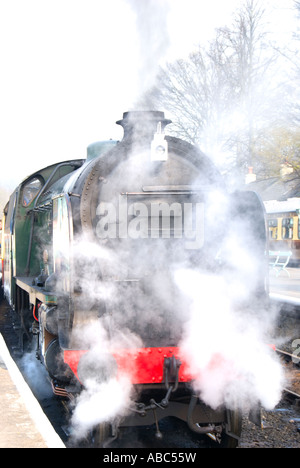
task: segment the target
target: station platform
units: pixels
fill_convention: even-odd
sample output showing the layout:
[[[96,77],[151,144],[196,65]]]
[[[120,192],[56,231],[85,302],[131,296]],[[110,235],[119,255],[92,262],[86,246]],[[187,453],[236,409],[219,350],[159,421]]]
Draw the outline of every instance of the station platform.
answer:
[[[270,287],[270,298],[275,301],[281,302],[299,307],[300,307],[300,268],[287,268],[281,271],[277,277],[275,272],[271,270],[269,279]]]
[[[24,379],[15,363],[11,357],[4,340],[0,333],[0,393],[1,397],[0,404],[0,448],[65,448],[65,446],[47,418]]]

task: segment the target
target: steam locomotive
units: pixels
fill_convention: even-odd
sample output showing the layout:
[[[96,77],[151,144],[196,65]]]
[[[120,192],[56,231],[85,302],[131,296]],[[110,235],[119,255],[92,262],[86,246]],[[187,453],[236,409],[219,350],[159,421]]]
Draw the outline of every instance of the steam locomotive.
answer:
[[[247,227],[247,236],[251,241],[251,257],[257,259],[259,266],[255,271],[256,282],[251,291],[251,298],[238,306],[255,310],[266,295],[265,241],[266,237],[263,206],[256,193],[244,191],[228,194],[222,177],[209,159],[199,149],[180,139],[166,135],[165,127],[171,122],[159,111],[131,111],[123,114],[123,119],[117,122],[124,130],[123,140],[97,142],[89,146],[86,159],[61,162],[42,169],[24,180],[12,194],[4,211],[2,244],[3,250],[2,280],[5,297],[20,317],[22,339],[36,342],[36,354],[48,371],[54,392],[64,398],[75,398],[88,388],[92,378],[99,386],[113,378],[119,381],[126,377],[131,385],[130,398],[125,410],[95,421],[91,432],[100,445],[121,427],[155,424],[158,437],[160,420],[166,417],[173,416],[185,421],[191,430],[201,435],[206,434],[224,446],[236,446],[241,432],[241,412],[231,407],[210,408],[193,389],[196,370],[181,345],[193,298],[180,287],[176,272],[200,271],[212,277],[235,269],[228,244],[229,231],[236,232],[243,222]],[[196,291],[201,290],[201,284],[196,283]],[[249,287],[246,273],[243,282]],[[214,313],[208,309],[205,314]]]

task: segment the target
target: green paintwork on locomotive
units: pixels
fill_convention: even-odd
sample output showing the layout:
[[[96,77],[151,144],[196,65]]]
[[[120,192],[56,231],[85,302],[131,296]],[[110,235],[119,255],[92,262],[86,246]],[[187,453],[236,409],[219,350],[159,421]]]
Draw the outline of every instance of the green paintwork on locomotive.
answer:
[[[51,275],[53,271],[53,209],[53,199],[64,192],[66,182],[70,179],[71,173],[80,168],[84,163],[88,163],[93,159],[101,156],[118,143],[114,140],[94,142],[87,149],[87,159],[79,159],[57,163],[44,168],[29,176],[19,185],[10,198],[6,215],[9,219],[5,229],[5,241],[7,245],[4,262],[6,266],[4,278],[6,283],[6,294],[11,303],[15,305],[16,291],[16,278],[28,279],[23,284],[39,276],[42,271],[47,267],[47,273]],[[46,265],[44,256],[46,250],[49,258]]]
[[[91,144],[87,147],[87,161],[94,159],[104,154],[115,146],[118,142],[115,140],[107,140],[105,141],[101,141],[95,142]]]
[[[42,254],[44,249],[51,249],[52,238],[51,201],[53,195],[62,192],[65,180],[64,177],[74,171],[74,161],[70,161],[70,165],[66,165],[60,168],[55,175],[49,188],[40,198],[35,207],[35,198],[27,207],[23,206],[23,190],[27,183],[35,177],[41,177],[46,184],[57,165],[50,166],[33,175],[21,184],[16,208],[15,223],[16,274],[16,276],[33,276],[38,275],[43,267],[42,260]],[[28,258],[28,250],[30,238],[31,220],[31,216],[34,216],[34,227],[32,245],[32,250],[27,272],[26,270]],[[85,161],[78,161],[78,168]]]
[[[11,275],[10,282],[10,297],[14,304],[15,292],[16,288],[15,281],[15,277],[37,277],[45,267],[43,263],[43,251],[47,250],[49,254],[49,269],[51,274],[52,264],[51,257],[52,241],[52,212],[51,201],[54,194],[60,193],[63,189],[65,181],[65,177],[69,177],[70,173],[81,166],[86,160],[74,160],[49,166],[33,174],[22,182],[14,193],[16,193],[14,216],[9,221],[9,227],[5,235],[11,237],[11,252],[6,252],[6,255],[11,255],[6,260],[12,264],[11,271],[6,273]],[[42,188],[48,183],[47,189],[38,199],[38,194],[29,202],[25,198],[26,186],[36,179],[40,179]],[[13,204],[13,195],[10,199],[10,204]],[[32,243],[31,240],[31,229],[32,231]]]

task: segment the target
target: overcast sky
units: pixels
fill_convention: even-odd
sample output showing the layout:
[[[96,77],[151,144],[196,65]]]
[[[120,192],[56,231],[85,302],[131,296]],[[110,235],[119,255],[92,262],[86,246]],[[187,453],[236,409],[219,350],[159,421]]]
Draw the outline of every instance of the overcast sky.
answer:
[[[234,9],[243,2],[239,0],[0,0],[0,57],[1,63],[0,86],[0,152],[1,158],[0,187],[12,188],[31,173],[46,165],[69,159],[86,157],[86,148],[91,142],[110,138],[122,139],[122,129],[114,123],[122,117],[123,112],[131,109],[140,91],[150,84],[160,63],[183,56],[192,51],[194,45],[212,36],[215,27],[230,24]],[[264,4],[278,7],[277,13],[270,17],[273,26],[287,41],[296,25],[291,22],[291,13],[288,7],[293,4],[293,0],[265,0]]]

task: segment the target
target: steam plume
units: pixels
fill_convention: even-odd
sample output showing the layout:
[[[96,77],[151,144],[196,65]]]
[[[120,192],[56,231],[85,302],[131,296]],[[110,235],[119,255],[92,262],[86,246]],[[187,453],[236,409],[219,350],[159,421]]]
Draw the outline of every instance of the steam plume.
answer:
[[[170,41],[168,33],[168,14],[170,9],[169,0],[126,0],[136,15],[136,26],[138,35],[139,57],[139,61],[140,67],[138,71],[139,81],[139,94],[149,89],[153,83],[159,66],[164,58],[169,47]]]

